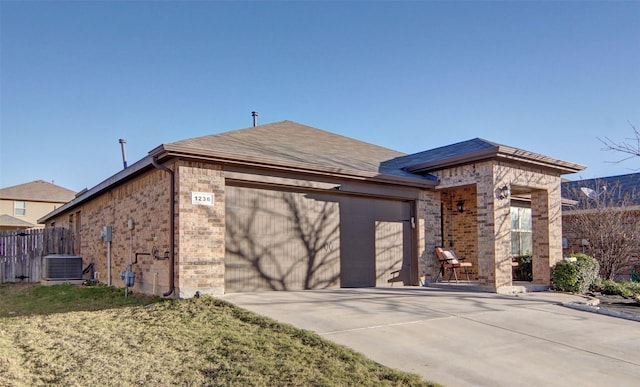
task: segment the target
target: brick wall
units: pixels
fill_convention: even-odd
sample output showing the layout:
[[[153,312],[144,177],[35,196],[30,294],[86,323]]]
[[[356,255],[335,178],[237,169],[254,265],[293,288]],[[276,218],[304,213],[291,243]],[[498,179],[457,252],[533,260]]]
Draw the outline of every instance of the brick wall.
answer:
[[[465,256],[474,264],[474,274],[480,285],[498,288],[512,285],[511,277],[510,198],[500,199],[498,195],[498,188],[505,185],[530,195],[534,222],[534,282],[540,284],[549,284],[551,266],[562,257],[561,246],[561,217],[560,176],[549,171],[516,163],[492,160],[455,167],[431,173],[439,177],[441,183],[437,188],[442,191],[443,211],[444,247],[453,247],[458,255]],[[464,200],[464,212],[458,214],[456,204],[460,200]]]
[[[443,215],[443,231],[442,246],[446,249],[452,249],[460,257],[465,258],[466,262],[472,263],[473,267],[467,270],[471,279],[477,279],[478,271],[478,238],[477,215],[477,195],[475,186],[465,186],[454,190],[450,190],[442,193]],[[463,212],[459,212],[457,205],[462,201],[463,203]]]
[[[108,283],[107,244],[99,238],[103,226],[112,226],[111,261],[111,284],[120,287],[125,285],[118,273],[125,271],[130,259],[135,260],[136,253],[150,254],[156,250],[161,257],[170,249],[169,193],[170,175],[164,171],[153,169],[104,193],[75,209],[54,219],[56,226],[75,227],[80,216],[80,245],[75,253],[82,256],[84,267],[93,261],[100,282]],[[197,290],[204,294],[224,294],[224,180],[220,166],[197,162],[177,161],[165,165],[175,171],[176,185],[175,297],[192,297]],[[149,255],[139,255],[137,263],[132,266],[135,277],[135,285],[132,290],[143,293],[160,295],[169,289],[169,260],[158,260]],[[210,206],[192,204],[192,192],[214,193],[214,204]],[[128,228],[129,220],[133,221],[133,229]]]
[[[225,223],[225,182],[220,166],[198,162],[180,161],[177,169],[178,201],[178,238],[177,247],[179,259],[177,278],[179,297],[192,297],[196,291],[205,294],[224,294]],[[213,206],[192,204],[192,192],[214,193],[214,201]]]
[[[135,259],[135,253],[151,253],[154,248],[162,253],[169,250],[169,178],[167,173],[159,170],[151,170],[132,180],[109,190],[87,203],[54,219],[56,226],[70,227],[71,213],[76,223],[80,215],[80,249],[74,253],[83,256],[83,265],[87,266],[90,262],[94,262],[98,278],[102,283],[108,283],[107,252],[107,243],[100,239],[102,228],[108,225],[112,227],[111,257],[111,284],[118,287],[124,286],[123,280],[119,278],[119,273],[125,271],[130,259]],[[152,256],[140,255],[138,261],[132,268],[135,275],[135,285],[132,291],[159,295],[169,289],[168,277],[170,268],[168,260],[155,260]],[[133,220],[133,231],[128,228],[129,220]]]

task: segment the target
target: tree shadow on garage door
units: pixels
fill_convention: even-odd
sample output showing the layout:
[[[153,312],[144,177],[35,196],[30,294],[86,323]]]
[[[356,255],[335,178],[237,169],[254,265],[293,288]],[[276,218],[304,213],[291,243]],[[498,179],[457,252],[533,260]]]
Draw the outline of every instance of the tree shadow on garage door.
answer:
[[[226,222],[225,288],[227,292],[238,292],[268,290],[326,289],[339,286],[340,268],[339,210],[336,202],[314,200],[304,193],[282,192],[234,187],[236,197],[227,198]]]

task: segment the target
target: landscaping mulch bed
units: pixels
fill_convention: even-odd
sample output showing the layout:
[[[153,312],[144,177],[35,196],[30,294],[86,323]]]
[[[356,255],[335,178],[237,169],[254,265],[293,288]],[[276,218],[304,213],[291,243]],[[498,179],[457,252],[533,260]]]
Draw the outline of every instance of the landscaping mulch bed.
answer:
[[[604,308],[626,313],[632,314],[640,317],[640,303],[638,300],[627,298],[617,295],[609,295],[597,294],[593,296],[595,296],[600,302],[598,306]]]

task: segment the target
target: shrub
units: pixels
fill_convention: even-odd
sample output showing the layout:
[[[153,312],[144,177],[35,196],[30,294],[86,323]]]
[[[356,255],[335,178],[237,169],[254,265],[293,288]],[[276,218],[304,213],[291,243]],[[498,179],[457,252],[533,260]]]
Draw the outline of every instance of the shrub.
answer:
[[[633,297],[636,295],[640,295],[640,283],[634,282],[629,281],[617,282],[610,280],[605,280],[596,285],[595,289],[603,294],[612,295],[618,295],[629,298],[629,297]]]
[[[640,282],[640,266],[634,266],[631,272],[631,281],[634,282]]]
[[[514,269],[514,280],[521,281],[532,281],[533,277],[532,272],[532,255],[524,255],[522,256],[518,256],[514,258],[518,264]]]
[[[553,285],[556,290],[578,293],[584,293],[596,282],[599,269],[598,261],[587,255],[578,253],[570,256],[576,260],[562,260],[555,265],[552,271],[552,277]]]
[[[616,282],[612,280],[604,280],[599,287],[600,292],[604,294],[613,295],[619,295],[627,297],[631,295],[631,292],[627,291],[621,284]]]
[[[568,261],[562,260],[555,265],[552,270],[552,280],[554,289],[562,291],[571,292],[577,292],[577,269],[576,265]]]

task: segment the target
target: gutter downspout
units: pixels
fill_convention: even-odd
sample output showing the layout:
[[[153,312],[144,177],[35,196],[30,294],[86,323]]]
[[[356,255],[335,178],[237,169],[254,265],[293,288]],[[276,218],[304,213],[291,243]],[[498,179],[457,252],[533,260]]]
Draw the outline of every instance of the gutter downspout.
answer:
[[[173,170],[157,162],[157,157],[152,157],[152,165],[157,168],[167,172],[170,176],[170,248],[169,263],[170,267],[169,274],[169,290],[162,295],[166,298],[175,291],[175,266],[175,259],[174,255],[175,245],[175,174]]]

